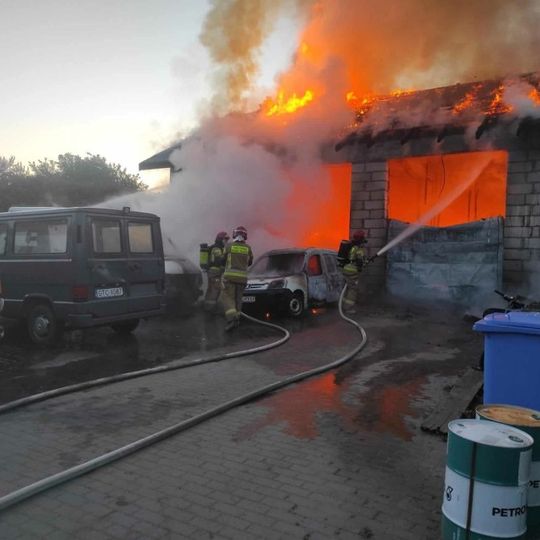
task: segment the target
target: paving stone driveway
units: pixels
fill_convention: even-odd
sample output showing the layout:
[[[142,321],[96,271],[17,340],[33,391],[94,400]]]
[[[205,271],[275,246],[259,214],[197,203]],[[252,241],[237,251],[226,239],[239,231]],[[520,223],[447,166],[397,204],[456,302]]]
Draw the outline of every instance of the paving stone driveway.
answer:
[[[0,513],[0,539],[45,539],[257,538],[320,539],[324,538],[433,539],[439,538],[441,492],[445,457],[445,441],[418,430],[423,416],[434,406],[442,390],[473,360],[466,355],[479,346],[470,336],[463,340],[463,324],[444,317],[398,315],[381,310],[364,321],[371,340],[363,355],[344,367],[229,412],[116,463],[58,487]],[[353,329],[329,312],[324,330],[315,328],[294,336],[288,345],[260,355],[134,380],[64,397],[0,416],[0,494],[7,492],[143,436],[296,371],[328,362],[349,350],[359,338]]]

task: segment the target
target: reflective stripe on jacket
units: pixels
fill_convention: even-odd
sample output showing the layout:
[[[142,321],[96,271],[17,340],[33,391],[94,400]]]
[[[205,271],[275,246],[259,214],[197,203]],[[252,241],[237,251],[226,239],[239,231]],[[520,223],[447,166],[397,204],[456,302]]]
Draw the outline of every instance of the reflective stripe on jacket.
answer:
[[[365,262],[366,256],[363,248],[359,246],[353,245],[349,253],[349,261],[343,268],[343,273],[346,275],[354,275],[360,272],[362,264]]]
[[[225,248],[213,245],[210,251],[208,266],[208,274],[214,276],[222,274],[224,269],[224,264]]]
[[[226,280],[237,283],[247,283],[247,269],[252,264],[253,258],[251,247],[247,244],[243,242],[233,242],[225,247],[225,268],[223,276]]]

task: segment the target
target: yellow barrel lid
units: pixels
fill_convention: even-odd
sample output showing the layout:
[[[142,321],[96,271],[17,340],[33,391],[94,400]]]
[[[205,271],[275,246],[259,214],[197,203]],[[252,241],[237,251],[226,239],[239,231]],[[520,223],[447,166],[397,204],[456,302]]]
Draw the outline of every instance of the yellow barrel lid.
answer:
[[[493,421],[516,426],[523,426],[540,428],[540,411],[517,406],[501,404],[489,404],[487,405],[482,405],[477,407],[478,414]]]

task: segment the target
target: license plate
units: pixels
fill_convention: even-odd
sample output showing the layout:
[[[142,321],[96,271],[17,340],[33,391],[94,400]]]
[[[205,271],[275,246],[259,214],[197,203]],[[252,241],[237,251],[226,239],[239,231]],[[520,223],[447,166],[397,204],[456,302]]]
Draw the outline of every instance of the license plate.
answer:
[[[255,296],[243,296],[243,300],[242,298],[243,303],[254,303],[256,300]]]
[[[124,292],[123,288],[121,287],[115,287],[111,288],[108,288],[96,289],[95,294],[96,298],[109,298],[123,296]]]

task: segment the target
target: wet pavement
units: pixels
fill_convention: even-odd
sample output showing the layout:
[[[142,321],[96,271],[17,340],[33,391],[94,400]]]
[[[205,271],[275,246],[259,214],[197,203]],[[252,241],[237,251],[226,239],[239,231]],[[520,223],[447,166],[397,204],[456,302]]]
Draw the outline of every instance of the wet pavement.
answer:
[[[336,371],[313,378],[236,409],[105,468],[65,484],[0,513],[0,538],[317,538],[438,539],[445,442],[420,430],[421,421],[460,374],[478,358],[482,342],[458,313],[387,305],[367,307],[355,317],[366,328],[370,343],[360,355]],[[336,309],[328,308],[299,321],[284,321],[293,334],[291,340],[280,348],[252,356],[136,379],[61,397],[0,416],[0,495],[183,420],[239,395],[298,372],[333,361],[353,348],[360,338],[354,328],[339,319]],[[45,352],[17,345],[14,336],[0,346],[1,402],[48,388],[157,364],[174,359],[189,359],[222,350],[236,350],[278,338],[275,331],[249,324],[233,335],[223,333],[221,320],[198,314],[188,317],[147,321],[131,339],[119,339],[106,329],[93,330],[82,336],[68,337],[58,349]]]
[[[251,340],[255,343],[276,333],[261,326],[249,324],[245,335],[224,333],[221,318],[206,315],[198,310],[190,315],[143,320],[134,333],[126,336],[118,335],[107,327],[65,333],[61,341],[53,348],[40,348],[27,341],[23,333],[13,328],[0,344],[0,404],[31,394],[79,382],[155,366],[194,355],[201,357],[215,350],[234,349],[238,342],[246,343]]]

